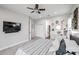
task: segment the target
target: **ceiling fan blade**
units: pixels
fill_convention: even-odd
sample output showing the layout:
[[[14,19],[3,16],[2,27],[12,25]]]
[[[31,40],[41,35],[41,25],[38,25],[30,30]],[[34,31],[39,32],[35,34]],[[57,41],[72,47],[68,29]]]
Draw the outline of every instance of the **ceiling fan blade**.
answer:
[[[35,4],[35,9],[38,9],[39,5],[37,4]]]
[[[40,11],[37,12],[40,14]]]
[[[35,10],[33,8],[27,7],[28,9]]]
[[[41,11],[45,11],[45,9],[38,9]]]
[[[30,12],[33,13],[35,11]]]

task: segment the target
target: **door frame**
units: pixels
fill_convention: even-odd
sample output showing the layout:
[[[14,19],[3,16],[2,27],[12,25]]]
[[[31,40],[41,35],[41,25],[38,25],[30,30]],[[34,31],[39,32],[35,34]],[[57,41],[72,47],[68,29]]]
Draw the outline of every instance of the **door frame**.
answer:
[[[29,30],[29,40],[31,40],[31,18],[29,16],[29,28],[28,26]]]

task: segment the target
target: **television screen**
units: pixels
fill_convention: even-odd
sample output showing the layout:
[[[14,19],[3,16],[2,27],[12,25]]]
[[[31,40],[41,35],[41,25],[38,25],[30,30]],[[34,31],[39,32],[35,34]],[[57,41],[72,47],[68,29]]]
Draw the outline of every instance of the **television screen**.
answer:
[[[21,30],[21,23],[12,22],[4,21],[3,22],[3,32],[7,33],[11,33],[18,32]]]

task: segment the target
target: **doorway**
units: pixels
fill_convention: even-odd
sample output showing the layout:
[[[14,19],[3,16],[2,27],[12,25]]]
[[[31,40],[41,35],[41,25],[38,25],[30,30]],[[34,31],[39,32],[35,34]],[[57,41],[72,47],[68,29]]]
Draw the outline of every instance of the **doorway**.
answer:
[[[38,37],[45,39],[45,30],[46,30],[44,25],[42,24],[36,24],[35,27],[35,36]]]

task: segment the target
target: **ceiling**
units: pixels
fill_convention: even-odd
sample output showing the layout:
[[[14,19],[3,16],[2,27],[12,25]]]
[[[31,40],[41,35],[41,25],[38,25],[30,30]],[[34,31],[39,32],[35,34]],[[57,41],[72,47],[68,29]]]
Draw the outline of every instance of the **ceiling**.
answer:
[[[1,6],[10,10],[14,11],[18,13],[24,14],[33,18],[33,19],[37,19],[49,17],[61,15],[67,14],[71,13],[71,11],[73,7],[73,5],[71,4],[39,4],[39,8],[45,8],[46,10],[45,11],[41,11],[41,14],[35,13],[30,13],[32,10],[27,9],[27,7],[32,7],[33,9],[35,5],[33,4],[4,4],[0,5]]]

